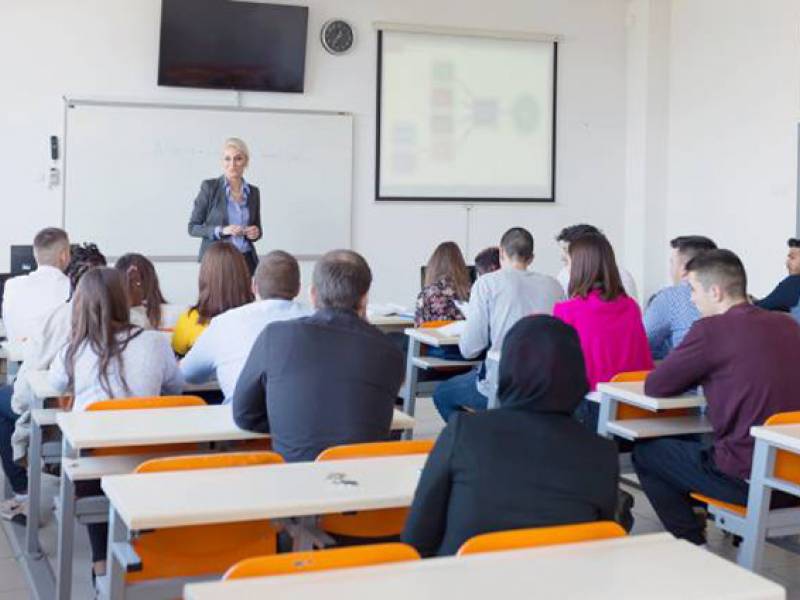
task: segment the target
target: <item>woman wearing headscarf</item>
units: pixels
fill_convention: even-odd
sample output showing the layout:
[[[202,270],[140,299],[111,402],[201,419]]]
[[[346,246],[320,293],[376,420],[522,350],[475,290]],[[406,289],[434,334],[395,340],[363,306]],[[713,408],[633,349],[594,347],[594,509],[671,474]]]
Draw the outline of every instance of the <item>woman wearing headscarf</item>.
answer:
[[[455,413],[441,433],[423,469],[402,537],[403,541],[412,545],[424,556],[454,554],[463,542],[475,535],[496,531],[613,519],[616,508],[619,470],[615,444],[588,431],[571,416],[588,390],[584,361],[578,336],[572,327],[549,316],[532,316],[520,320],[508,333],[503,343],[499,370],[498,409],[473,414]]]

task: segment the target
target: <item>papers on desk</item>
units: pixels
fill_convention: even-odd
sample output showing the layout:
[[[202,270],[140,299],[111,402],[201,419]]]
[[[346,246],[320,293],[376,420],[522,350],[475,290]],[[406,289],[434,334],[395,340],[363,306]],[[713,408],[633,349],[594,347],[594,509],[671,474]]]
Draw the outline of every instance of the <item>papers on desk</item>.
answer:
[[[462,335],[466,325],[466,321],[460,320],[438,328],[431,330],[438,332],[441,336],[446,337],[456,337]]]
[[[393,303],[388,303],[384,304],[369,304],[367,308],[367,318],[393,316],[399,316],[413,319],[414,315],[413,311],[410,311],[404,307]]]

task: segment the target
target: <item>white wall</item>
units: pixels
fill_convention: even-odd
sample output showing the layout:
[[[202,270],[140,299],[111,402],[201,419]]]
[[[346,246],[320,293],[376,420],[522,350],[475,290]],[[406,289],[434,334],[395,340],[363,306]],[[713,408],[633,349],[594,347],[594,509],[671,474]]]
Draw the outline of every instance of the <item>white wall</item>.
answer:
[[[375,273],[373,300],[411,303],[418,284],[418,267],[437,243],[449,238],[459,242],[470,256],[485,246],[496,243],[503,230],[512,225],[527,225],[537,238],[537,269],[554,273],[559,267],[554,235],[564,225],[584,220],[603,227],[622,252],[625,175],[626,32],[624,0],[475,0],[347,0],[306,0],[310,13],[307,91],[303,96],[257,93],[242,94],[244,105],[349,111],[356,115],[353,215],[354,247],[366,255]],[[376,37],[371,24],[377,20],[497,29],[541,31],[563,35],[559,54],[557,204],[549,206],[474,206],[467,227],[467,211],[459,205],[383,204],[374,203],[374,136]],[[27,243],[41,226],[60,223],[61,189],[48,190],[42,178],[49,166],[48,135],[61,133],[63,117],[62,96],[231,104],[237,99],[234,93],[158,88],[156,82],[160,0],[33,0],[15,3],[4,2],[0,8],[0,54],[3,58],[4,87],[0,100],[0,177],[5,183],[1,198],[5,224],[0,230],[0,268],[8,264],[8,244]],[[342,57],[327,56],[317,41],[320,24],[337,15],[353,22],[358,36],[356,51]],[[195,293],[190,268],[177,266],[162,270],[169,295],[191,299]],[[186,198],[187,217],[192,198]]]
[[[784,273],[785,240],[796,232],[797,125],[800,120],[800,1],[790,0],[673,0],[670,29],[669,162],[668,195],[665,224],[667,235],[704,232],[715,238],[718,244],[733,249],[742,257],[749,274],[751,292],[758,296],[766,294]]]
[[[558,253],[552,238],[561,226],[580,221],[593,222],[606,230],[626,264],[638,275],[645,297],[666,281],[666,240],[675,235],[703,231],[740,253],[749,269],[752,292],[763,295],[781,275],[785,238],[794,232],[796,217],[797,126],[800,114],[800,3],[794,0],[498,0],[490,4],[482,0],[307,0],[310,10],[307,92],[303,96],[243,93],[244,105],[352,111],[356,117],[353,214],[354,247],[366,255],[375,271],[374,300],[410,303],[418,282],[418,269],[437,242],[453,238],[471,255],[495,241],[506,227],[522,224],[532,229],[537,240],[537,269],[551,273],[558,269]],[[556,205],[476,206],[468,213],[463,206],[444,204],[379,204],[374,202],[375,34],[371,25],[378,20],[499,29],[531,30],[560,34],[557,173]],[[0,270],[8,264],[8,244],[29,242],[38,228],[61,221],[61,189],[47,190],[43,177],[49,166],[47,136],[62,132],[62,95],[219,104],[235,104],[234,93],[156,87],[160,0],[34,0],[0,5],[0,51],[5,85],[0,100],[0,173],[3,183]],[[358,36],[356,51],[344,57],[327,56],[316,41],[320,24],[334,15],[353,22]],[[194,296],[193,265],[161,267],[170,297],[189,300]]]

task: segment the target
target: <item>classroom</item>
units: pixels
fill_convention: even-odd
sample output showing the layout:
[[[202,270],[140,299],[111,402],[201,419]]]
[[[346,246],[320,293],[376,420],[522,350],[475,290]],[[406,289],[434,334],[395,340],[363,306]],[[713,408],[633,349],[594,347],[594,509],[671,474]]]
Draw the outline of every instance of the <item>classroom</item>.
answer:
[[[0,258],[0,600],[318,597],[460,598],[800,598],[800,276],[800,6],[796,0],[221,0],[44,1],[0,5],[0,42],[7,81],[0,100],[0,177],[6,182]]]

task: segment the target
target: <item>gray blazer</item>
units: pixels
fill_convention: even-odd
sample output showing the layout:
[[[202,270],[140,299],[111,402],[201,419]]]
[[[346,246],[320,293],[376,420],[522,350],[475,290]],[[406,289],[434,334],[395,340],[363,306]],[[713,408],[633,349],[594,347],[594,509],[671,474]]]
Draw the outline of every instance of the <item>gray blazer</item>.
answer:
[[[209,246],[216,241],[215,232],[216,227],[224,227],[229,224],[227,206],[227,200],[225,194],[225,180],[223,175],[218,178],[204,180],[201,185],[200,190],[195,200],[188,226],[189,236],[202,238],[198,259],[200,260]],[[258,187],[248,183],[250,191],[247,202],[249,217],[248,226],[254,225],[259,226],[259,240],[262,236],[260,213],[260,196]],[[257,240],[251,240],[251,247],[255,253],[253,242]]]

